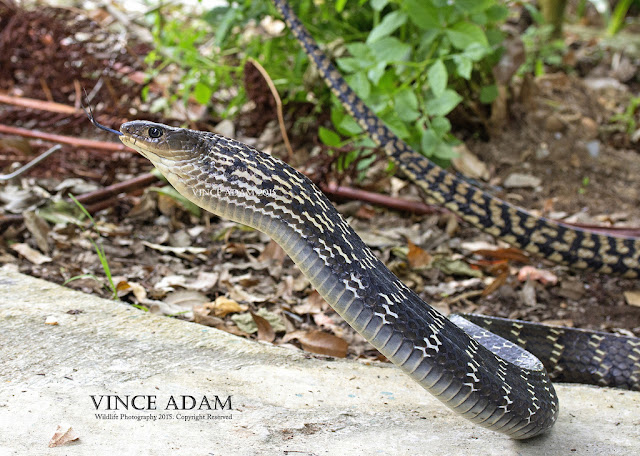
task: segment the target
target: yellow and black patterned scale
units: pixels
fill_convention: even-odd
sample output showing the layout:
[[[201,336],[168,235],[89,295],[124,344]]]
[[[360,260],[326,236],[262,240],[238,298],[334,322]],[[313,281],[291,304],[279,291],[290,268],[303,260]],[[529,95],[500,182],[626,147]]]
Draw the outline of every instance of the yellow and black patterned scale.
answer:
[[[237,141],[216,134],[171,127],[145,121],[133,121],[122,125],[118,133],[122,142],[148,158],[176,189],[192,202],[213,213],[263,231],[279,243],[327,302],[357,331],[390,360],[453,410],[475,423],[518,439],[529,438],[544,432],[554,424],[559,411],[556,393],[541,362],[520,347],[460,317],[450,320],[438,313],[395,277],[375,256],[322,193],[309,179],[278,159]],[[346,100],[354,104],[353,113],[371,125],[370,133],[391,140],[385,146],[392,157],[402,162],[407,172],[446,194],[434,193],[443,202],[450,198],[457,209],[465,205],[478,211],[484,206],[485,216],[476,216],[478,220],[499,220],[495,209],[501,207],[479,193],[440,170],[393,138],[381,123],[361,105],[352,93],[333,77],[333,70],[313,46],[311,51]],[[614,342],[616,356],[626,363],[624,369],[632,388],[637,388],[640,369],[640,343],[637,339],[621,338]],[[567,353],[562,338],[545,338],[538,346],[545,345],[557,365]],[[310,38],[301,34],[300,25],[284,2],[276,1],[305,46],[312,46]],[[571,362],[587,369],[594,356],[587,349]],[[638,271],[621,259],[614,264],[619,272]],[[508,332],[518,341],[521,330],[513,325]],[[598,342],[591,347],[598,354],[602,344]],[[506,215],[514,217],[507,205]],[[535,242],[539,249],[543,242]]]
[[[412,182],[425,191],[430,199],[452,211],[471,224],[519,248],[538,256],[579,269],[586,269],[604,273],[613,273],[632,278],[640,276],[640,239],[636,238],[610,236],[583,230],[535,216],[482,191],[431,162],[427,158],[413,150],[393,133],[358,97],[319,48],[285,1],[273,0],[291,30],[319,71],[332,91],[360,125]]]

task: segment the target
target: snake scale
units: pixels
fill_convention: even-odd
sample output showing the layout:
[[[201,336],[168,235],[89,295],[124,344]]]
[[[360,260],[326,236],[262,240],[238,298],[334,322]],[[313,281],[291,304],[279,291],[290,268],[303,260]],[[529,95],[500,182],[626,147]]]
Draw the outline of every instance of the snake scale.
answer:
[[[182,195],[210,212],[263,231],[280,244],[327,302],[357,331],[391,361],[457,413],[482,426],[522,440],[545,432],[556,420],[559,409],[557,397],[546,370],[538,359],[516,345],[530,331],[521,323],[507,322],[503,334],[516,342],[512,343],[462,318],[446,319],[422,300],[383,265],[310,180],[280,160],[240,142],[216,134],[178,128],[145,121],[131,121],[120,126],[120,141],[147,157]],[[638,240],[610,237],[577,230],[533,216],[484,193],[442,170],[402,142],[359,100],[315,44],[285,1],[274,0],[289,26],[344,105],[408,177],[439,202],[475,225],[530,252],[573,266],[634,277],[638,276]],[[614,349],[609,357],[602,349],[604,335],[585,332],[580,344],[569,350],[564,336],[572,331],[558,328],[554,336],[541,335],[534,330],[534,348],[540,349],[548,362],[563,373],[576,370],[589,373],[595,383],[640,388],[640,340],[629,338],[606,339]],[[499,318],[488,323],[501,330]],[[622,363],[613,367],[607,365],[613,361]]]

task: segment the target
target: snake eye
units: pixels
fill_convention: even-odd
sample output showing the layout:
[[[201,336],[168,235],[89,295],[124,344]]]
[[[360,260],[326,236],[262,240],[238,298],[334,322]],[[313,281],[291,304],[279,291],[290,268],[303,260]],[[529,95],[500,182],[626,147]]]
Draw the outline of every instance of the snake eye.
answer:
[[[148,132],[149,137],[154,138],[154,139],[157,138],[161,137],[163,133],[163,131],[161,128],[157,127],[149,127]]]

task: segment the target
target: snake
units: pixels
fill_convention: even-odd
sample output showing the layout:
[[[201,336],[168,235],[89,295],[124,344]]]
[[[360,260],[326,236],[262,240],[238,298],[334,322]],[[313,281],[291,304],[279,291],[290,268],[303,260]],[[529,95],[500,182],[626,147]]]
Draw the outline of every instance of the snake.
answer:
[[[121,142],[146,157],[185,198],[211,213],[264,232],[280,245],[331,307],[382,354],[448,407],[472,422],[515,439],[528,439],[551,429],[559,414],[558,398],[544,364],[535,356],[517,344],[532,334],[531,349],[540,351],[554,374],[564,373],[570,382],[579,377],[566,374],[575,371],[590,372],[592,383],[640,389],[640,339],[561,328],[550,337],[525,323],[477,317],[475,321],[502,333],[504,338],[460,316],[444,317],[404,284],[370,250],[321,191],[307,177],[279,159],[243,143],[214,133],[180,128],[142,120],[127,121],[116,131],[100,125],[89,115],[94,125],[119,135]],[[477,226],[528,251],[579,268],[636,277],[639,270],[637,240],[590,233],[536,217],[491,196],[439,168],[396,137],[349,88],[284,1],[273,0],[292,31],[345,106],[409,178],[441,204]],[[571,348],[576,333],[580,342]],[[608,355],[602,348],[613,348]]]

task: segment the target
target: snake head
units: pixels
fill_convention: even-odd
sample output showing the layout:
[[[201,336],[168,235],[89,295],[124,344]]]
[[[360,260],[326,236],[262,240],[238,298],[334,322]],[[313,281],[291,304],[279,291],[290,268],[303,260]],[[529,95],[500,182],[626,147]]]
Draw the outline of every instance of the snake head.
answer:
[[[190,130],[167,126],[163,124],[146,121],[132,121],[123,124],[120,128],[121,135],[119,137],[123,144],[137,151],[155,164],[177,162],[193,158],[194,152],[198,150],[198,136],[193,134]]]

